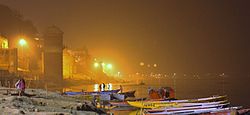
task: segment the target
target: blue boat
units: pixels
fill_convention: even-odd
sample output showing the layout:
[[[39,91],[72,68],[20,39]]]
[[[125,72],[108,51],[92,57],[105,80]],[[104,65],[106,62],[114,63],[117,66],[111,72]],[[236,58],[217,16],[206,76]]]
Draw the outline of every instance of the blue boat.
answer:
[[[119,89],[115,89],[117,90],[113,90],[101,91],[97,91],[87,92],[89,91],[78,92],[68,91],[63,93],[63,94],[68,95],[95,95],[108,94],[117,93],[121,90]]]

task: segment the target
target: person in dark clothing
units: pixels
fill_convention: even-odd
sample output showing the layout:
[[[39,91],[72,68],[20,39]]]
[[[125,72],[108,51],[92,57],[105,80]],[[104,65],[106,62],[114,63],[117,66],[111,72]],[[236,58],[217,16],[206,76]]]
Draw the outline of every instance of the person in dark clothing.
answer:
[[[106,84],[102,83],[103,91],[105,91],[105,85]]]
[[[102,84],[99,84],[99,91],[102,91]]]

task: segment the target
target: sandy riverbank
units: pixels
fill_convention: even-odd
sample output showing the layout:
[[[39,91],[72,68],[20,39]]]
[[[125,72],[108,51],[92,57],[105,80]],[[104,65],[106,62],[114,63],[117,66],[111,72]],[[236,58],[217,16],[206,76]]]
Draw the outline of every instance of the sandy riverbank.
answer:
[[[40,89],[28,89],[24,92],[28,94],[31,96],[18,96],[13,94],[16,94],[16,91],[11,91],[11,94],[7,94],[7,90],[0,90],[0,113],[4,115],[18,115],[22,114],[29,115],[95,115],[99,114],[95,112],[99,112],[99,113],[103,112],[92,105],[91,101],[85,99],[84,100],[82,96],[68,96],[62,95],[58,92],[51,92]],[[90,110],[95,110],[93,111],[88,111]]]

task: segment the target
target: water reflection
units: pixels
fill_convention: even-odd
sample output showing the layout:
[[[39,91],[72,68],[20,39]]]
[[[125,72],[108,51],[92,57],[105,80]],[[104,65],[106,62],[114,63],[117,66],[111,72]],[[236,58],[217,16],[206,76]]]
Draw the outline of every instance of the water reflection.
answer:
[[[94,84],[94,91],[99,91],[99,84]]]
[[[61,90],[64,92],[71,91],[102,91],[109,90],[113,90],[113,84],[111,83],[107,83],[109,84],[99,84],[87,85],[73,86],[69,87],[65,87]]]
[[[108,90],[112,90],[112,84],[110,83],[108,83]]]

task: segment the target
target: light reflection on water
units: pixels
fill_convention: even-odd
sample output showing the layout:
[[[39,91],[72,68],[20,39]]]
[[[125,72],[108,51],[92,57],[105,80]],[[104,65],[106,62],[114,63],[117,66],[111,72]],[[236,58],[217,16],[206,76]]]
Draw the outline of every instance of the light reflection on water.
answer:
[[[111,83],[107,83],[109,84],[105,84],[105,88],[104,90],[102,86],[100,90],[100,86],[101,84],[86,85],[73,86],[69,87],[63,89],[63,91],[77,91],[75,92],[80,91],[98,91],[109,90],[113,90],[113,84]],[[116,86],[115,88],[117,88]]]
[[[99,91],[99,84],[95,84],[94,87],[94,91]]]

